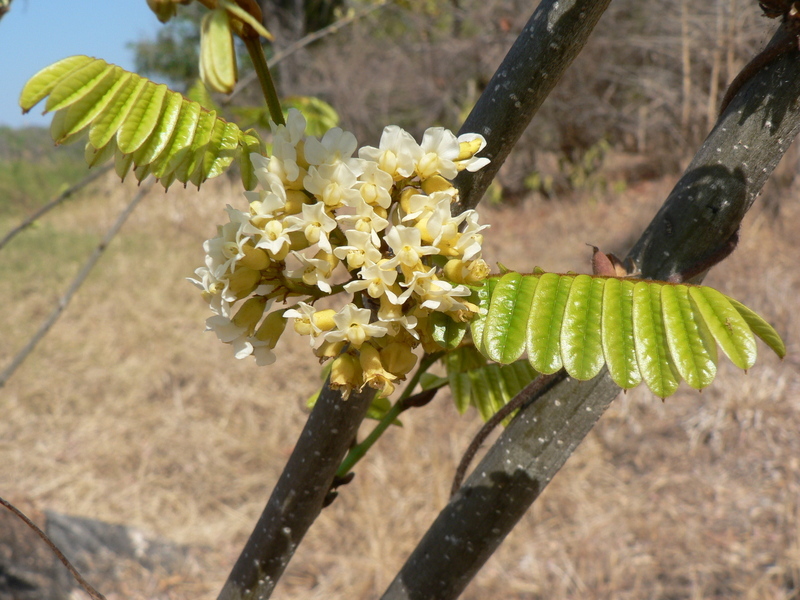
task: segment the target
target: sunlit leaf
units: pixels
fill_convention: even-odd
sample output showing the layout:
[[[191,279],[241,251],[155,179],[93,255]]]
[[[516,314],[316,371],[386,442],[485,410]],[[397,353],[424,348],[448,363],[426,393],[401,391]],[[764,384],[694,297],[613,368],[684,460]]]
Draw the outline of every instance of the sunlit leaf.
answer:
[[[55,142],[61,144],[73,142],[87,129],[89,141],[85,154],[88,164],[93,167],[115,156],[115,168],[122,176],[132,168],[140,180],[152,173],[167,188],[174,180],[199,185],[207,179],[219,175],[237,159],[242,166],[242,178],[248,190],[257,185],[250,154],[263,151],[263,144],[254,131],[243,132],[234,124],[226,121],[161,84],[157,84],[101,60],[83,56],[75,56],[63,60],[40,71],[27,83],[20,97],[20,105],[26,112],[49,95],[46,109],[54,111],[50,132]]]

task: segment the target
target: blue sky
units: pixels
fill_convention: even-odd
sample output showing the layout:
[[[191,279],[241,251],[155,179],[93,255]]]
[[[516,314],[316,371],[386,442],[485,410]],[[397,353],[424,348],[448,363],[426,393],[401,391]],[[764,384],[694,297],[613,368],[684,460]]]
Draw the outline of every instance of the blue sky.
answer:
[[[161,25],[149,9],[145,0],[13,0],[10,10],[0,21],[0,125],[15,127],[33,125],[49,125],[50,115],[42,116],[43,102],[24,117],[18,105],[19,94],[26,81],[41,68],[68,56],[82,54],[98,57],[127,69],[133,69],[133,52],[126,48],[126,43],[154,36]]]

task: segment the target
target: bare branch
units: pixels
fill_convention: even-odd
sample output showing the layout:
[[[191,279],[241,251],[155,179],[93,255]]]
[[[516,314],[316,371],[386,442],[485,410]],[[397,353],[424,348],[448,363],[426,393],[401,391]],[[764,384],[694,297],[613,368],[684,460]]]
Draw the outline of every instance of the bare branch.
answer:
[[[18,225],[9,231],[0,241],[0,250],[12,239],[23,230],[30,226],[45,214],[67,200],[73,195],[97,179],[113,167],[113,163],[108,164],[91,172],[79,182],[68,188],[45,205],[24,220]]]
[[[582,383],[569,379],[554,387],[538,401],[523,408],[457,494],[442,511],[383,596],[386,600],[448,599],[457,597],[572,453],[619,391],[606,372],[591,381]],[[644,277],[665,279],[724,249],[738,229],[742,218],[800,128],[800,63],[796,51],[784,55],[754,76],[737,94],[628,258],[640,266]]]
[[[150,179],[142,184],[134,197],[110,229],[76,276],[65,293],[59,300],[56,307],[25,346],[14,358],[11,363],[0,375],[0,388],[2,388],[15,371],[26,359],[49,330],[57,321],[68,305],[74,295],[84,282],[110,243],[117,234],[125,222],[152,187],[154,180]]]
[[[0,497],[0,504],[10,511],[21,520],[41,538],[72,575],[78,583],[89,595],[94,600],[106,600],[105,596],[88,583],[85,579],[66,557],[63,553],[47,535],[28,517],[11,503]]]

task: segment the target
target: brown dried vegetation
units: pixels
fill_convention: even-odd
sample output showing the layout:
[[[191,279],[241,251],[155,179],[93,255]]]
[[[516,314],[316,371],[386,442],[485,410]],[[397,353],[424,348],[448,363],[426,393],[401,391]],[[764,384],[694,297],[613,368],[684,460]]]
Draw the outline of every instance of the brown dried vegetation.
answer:
[[[202,259],[201,244],[222,218],[224,203],[244,203],[236,188],[217,180],[198,193],[178,190],[150,194],[48,337],[0,394],[0,493],[29,506],[135,525],[192,546],[197,564],[170,578],[132,572],[123,585],[94,582],[111,598],[213,598],[261,510],[304,422],[303,402],[318,384],[318,369],[304,341],[287,334],[278,364],[264,369],[238,360],[201,327],[208,311],[194,288],[183,280]],[[800,319],[797,312],[800,278],[795,267],[799,213],[796,187],[780,192],[780,215],[756,207],[745,223],[740,248],[706,280],[762,312],[788,340],[789,356],[783,363],[764,350],[758,364],[746,375],[724,362],[716,382],[701,394],[684,388],[663,404],[643,387],[621,396],[466,592],[464,598],[793,598],[800,587]],[[445,502],[454,467],[479,423],[475,412],[460,418],[444,394],[427,407],[406,414],[403,428],[393,428],[359,467],[355,479],[311,529],[276,591],[275,598],[376,598]],[[518,207],[482,211],[494,229],[487,231],[486,258],[519,270],[587,270],[590,254],[586,241],[622,255],[668,193],[671,181],[644,184],[590,204],[578,198],[562,203],[530,201]],[[6,363],[38,326],[95,237],[109,225],[134,188],[111,179],[95,186],[86,197],[56,212],[6,250],[0,267],[3,343],[0,356]]]

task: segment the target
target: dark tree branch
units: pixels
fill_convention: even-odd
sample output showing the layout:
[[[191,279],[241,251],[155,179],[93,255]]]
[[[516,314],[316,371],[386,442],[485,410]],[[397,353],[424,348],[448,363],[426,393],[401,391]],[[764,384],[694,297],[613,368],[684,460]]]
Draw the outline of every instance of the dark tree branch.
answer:
[[[238,600],[244,598],[268,598],[300,541],[323,507],[338,467],[353,439],[371,401],[373,393],[355,394],[346,402],[325,388],[313,411],[297,445],[258,523],[217,600]],[[484,133],[489,141],[487,149],[494,160],[486,169],[489,174],[477,181],[466,178],[459,180],[458,185],[467,203],[475,206],[510,150],[524,130],[533,114],[585,43],[591,31],[610,0],[543,0],[490,84],[489,89],[497,92],[484,94],[472,113],[481,115],[484,125],[479,129],[472,126],[476,119],[471,116],[462,130]],[[540,56],[548,56],[548,61],[525,61],[526,56]]]
[[[476,206],[535,114],[568,67],[584,47],[592,31],[609,4],[611,0],[542,0],[492,78],[458,133],[479,133],[487,139],[487,146],[480,155],[490,158],[490,164],[474,173],[463,171],[454,182],[460,193],[460,201],[453,209],[454,214]]]
[[[617,394],[618,390],[606,372],[589,382],[564,381],[521,410],[458,493],[442,511],[383,596],[384,600],[445,600],[457,597],[557,472]],[[750,79],[733,99],[682,178],[627,258],[640,267],[643,277],[663,279],[691,270],[692,266],[722,251],[737,231],[743,217],[800,128],[800,62],[796,51],[783,55]]]
[[[292,453],[257,524],[218,597],[219,600],[265,599],[269,597],[301,540],[322,509],[338,468],[352,442],[376,391],[369,387],[360,392],[353,392],[347,400],[343,400],[339,392],[331,390],[326,383],[311,413]]]

